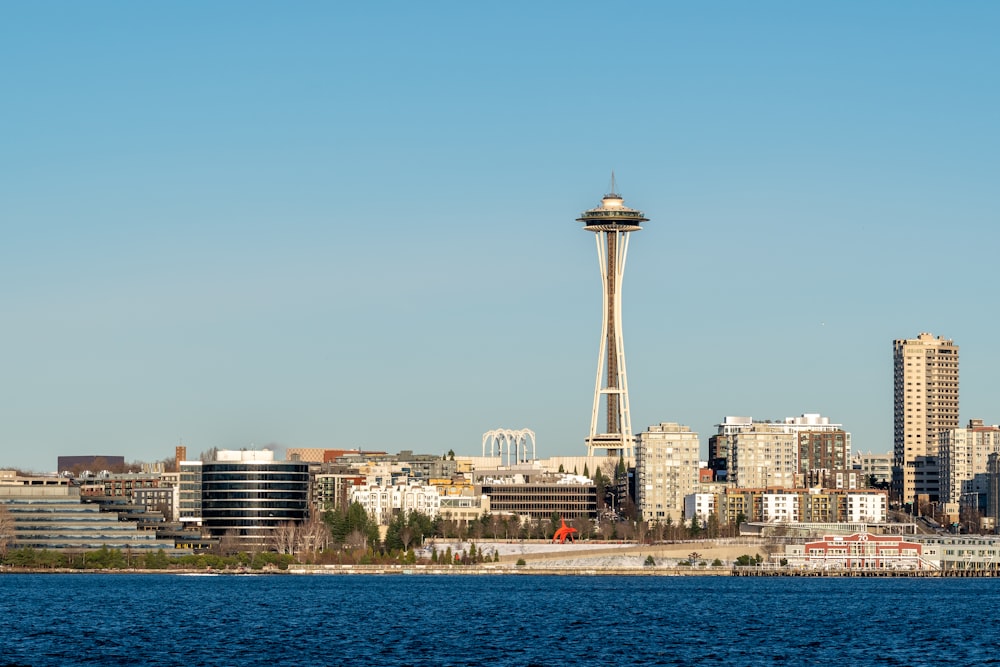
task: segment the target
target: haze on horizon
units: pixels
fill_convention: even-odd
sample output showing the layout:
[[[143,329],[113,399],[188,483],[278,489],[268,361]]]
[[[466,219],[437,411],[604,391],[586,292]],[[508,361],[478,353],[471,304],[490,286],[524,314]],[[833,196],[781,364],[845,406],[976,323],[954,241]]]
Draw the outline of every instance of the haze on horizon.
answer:
[[[53,471],[58,454],[115,454],[147,462],[169,457],[181,439],[191,452],[262,445],[479,453],[482,432],[499,427],[533,429],[541,456],[585,454],[600,329],[600,286],[593,238],[574,220],[607,192],[612,168],[625,201],[651,218],[631,240],[624,285],[624,328],[633,428],[674,420],[708,438],[725,414],[773,419],[818,412],[851,431],[855,450],[892,450],[892,340],[928,331],[961,346],[961,418],[1000,422],[993,379],[1000,370],[990,342],[996,326],[991,249],[997,245],[1000,87],[995,86],[1000,6],[990,3],[634,3],[617,9],[595,2],[418,5],[234,2],[162,4],[56,2],[8,4],[0,30],[3,141],[0,150],[0,276],[2,280],[0,466]]]

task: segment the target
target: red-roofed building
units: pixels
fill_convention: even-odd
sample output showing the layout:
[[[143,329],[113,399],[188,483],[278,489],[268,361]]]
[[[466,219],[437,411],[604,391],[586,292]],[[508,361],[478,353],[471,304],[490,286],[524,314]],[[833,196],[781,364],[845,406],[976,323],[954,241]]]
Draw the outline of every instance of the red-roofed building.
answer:
[[[920,543],[908,541],[901,536],[891,535],[878,535],[867,533],[856,533],[848,536],[825,536],[820,540],[797,545],[786,554],[791,565],[801,564],[806,567],[819,568],[876,569],[926,569],[921,559],[922,547]]]

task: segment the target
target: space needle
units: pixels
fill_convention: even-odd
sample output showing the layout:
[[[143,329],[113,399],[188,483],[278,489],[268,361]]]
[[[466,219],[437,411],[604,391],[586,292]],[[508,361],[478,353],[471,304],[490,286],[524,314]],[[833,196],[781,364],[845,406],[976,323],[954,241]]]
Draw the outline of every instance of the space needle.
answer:
[[[615,192],[615,181],[612,173],[611,192],[605,195],[599,207],[587,210],[576,220],[585,224],[583,229],[595,233],[600,271],[603,285],[602,327],[593,406],[589,435],[586,440],[589,456],[594,456],[596,451],[603,450],[606,456],[623,456],[627,460],[634,460],[634,438],[631,426],[621,314],[621,289],[630,232],[641,230],[641,223],[648,221],[642,212],[625,206],[622,197]],[[603,401],[606,415],[604,429],[599,431],[599,416]]]

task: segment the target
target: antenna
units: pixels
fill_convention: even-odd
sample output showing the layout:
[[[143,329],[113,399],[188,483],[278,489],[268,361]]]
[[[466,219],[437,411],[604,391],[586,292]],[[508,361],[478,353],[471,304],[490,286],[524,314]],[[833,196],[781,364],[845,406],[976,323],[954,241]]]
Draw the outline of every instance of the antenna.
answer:
[[[617,194],[615,180],[615,176],[614,171],[612,168],[611,175],[611,194]]]

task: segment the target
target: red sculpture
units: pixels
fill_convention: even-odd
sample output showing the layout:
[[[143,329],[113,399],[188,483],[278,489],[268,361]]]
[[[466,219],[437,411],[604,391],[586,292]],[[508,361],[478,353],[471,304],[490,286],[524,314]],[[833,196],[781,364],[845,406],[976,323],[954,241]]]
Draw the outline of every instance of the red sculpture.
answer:
[[[571,542],[574,542],[573,534],[578,532],[576,528],[570,527],[566,525],[564,520],[561,516],[561,527],[555,531],[552,540],[554,542],[559,541],[559,543],[565,543],[566,539],[569,538]]]

